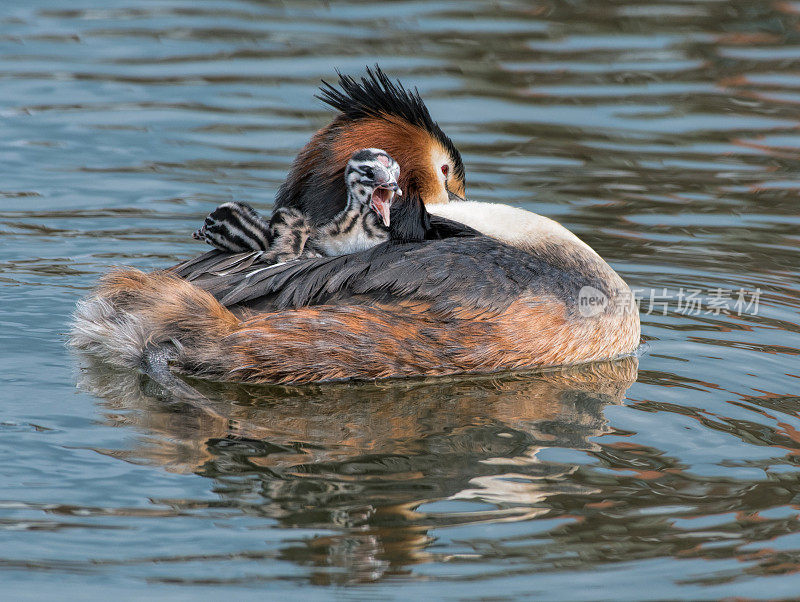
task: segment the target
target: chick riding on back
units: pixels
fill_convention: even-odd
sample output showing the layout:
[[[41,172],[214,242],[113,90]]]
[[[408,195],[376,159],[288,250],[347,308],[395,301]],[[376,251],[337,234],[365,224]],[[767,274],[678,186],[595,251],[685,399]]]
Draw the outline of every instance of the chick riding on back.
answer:
[[[366,148],[355,152],[348,162],[344,172],[347,195],[345,207],[326,223],[313,228],[309,220],[297,208],[283,207],[276,210],[268,223],[246,203],[226,203],[216,208],[205,220],[204,225],[192,235],[223,251],[236,253],[250,251],[264,251],[257,263],[272,264],[302,257],[342,255],[370,248],[389,238],[390,213],[393,200],[402,193],[398,184],[400,169],[396,161],[382,149]]]

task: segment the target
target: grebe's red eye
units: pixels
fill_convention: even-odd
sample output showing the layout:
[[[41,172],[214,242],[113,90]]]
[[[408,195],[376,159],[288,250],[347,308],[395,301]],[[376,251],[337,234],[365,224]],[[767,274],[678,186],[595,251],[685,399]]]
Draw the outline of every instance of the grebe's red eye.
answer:
[[[449,166],[446,164],[445,164],[441,166],[441,171],[445,177],[446,178],[448,177],[449,173]]]

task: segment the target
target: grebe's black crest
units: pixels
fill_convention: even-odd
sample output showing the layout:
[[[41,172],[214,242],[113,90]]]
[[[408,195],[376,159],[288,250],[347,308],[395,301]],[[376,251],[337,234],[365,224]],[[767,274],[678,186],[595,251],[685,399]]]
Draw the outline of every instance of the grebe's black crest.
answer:
[[[407,90],[400,81],[392,82],[377,64],[374,69],[366,68],[367,75],[358,81],[354,77],[343,74],[337,70],[339,89],[323,80],[317,98],[339,111],[351,120],[358,120],[367,118],[396,117],[428,132],[443,145],[454,160],[453,172],[456,177],[464,181],[465,171],[460,154],[452,141],[432,118],[416,87],[412,90]]]

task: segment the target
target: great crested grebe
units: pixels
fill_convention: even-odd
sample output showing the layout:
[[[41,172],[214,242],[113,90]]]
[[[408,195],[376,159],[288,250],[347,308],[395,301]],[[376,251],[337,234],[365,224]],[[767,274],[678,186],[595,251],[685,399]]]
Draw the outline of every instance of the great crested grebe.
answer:
[[[370,248],[388,239],[391,205],[395,195],[403,194],[397,182],[400,170],[396,161],[382,149],[366,148],[355,152],[348,162],[344,174],[347,193],[346,206],[328,222],[313,228],[299,210],[288,207],[277,208],[268,224],[251,206],[244,203],[226,203],[219,206],[206,218],[202,227],[193,234],[194,238],[202,240],[222,251],[230,252],[265,251],[259,259],[260,263],[270,264],[290,260],[302,256],[333,256]]]
[[[119,270],[105,276],[92,296],[79,304],[72,332],[73,345],[107,362],[128,367],[151,365],[153,357],[167,359],[180,372],[224,380],[297,383],[341,379],[474,373],[580,363],[633,353],[640,341],[639,319],[628,286],[594,251],[558,223],[529,212],[504,206],[461,201],[436,205],[464,194],[464,172],[459,153],[431,118],[420,98],[375,70],[359,83],[340,75],[341,92],[327,86],[323,98],[342,112],[331,124],[318,132],[301,152],[279,194],[278,206],[297,208],[317,224],[324,223],[340,212],[346,196],[342,168],[353,151],[366,145],[386,149],[401,165],[402,202],[392,204],[391,239],[370,249],[336,257],[302,259],[262,268],[231,254],[226,269],[205,270],[200,262],[182,272]]]

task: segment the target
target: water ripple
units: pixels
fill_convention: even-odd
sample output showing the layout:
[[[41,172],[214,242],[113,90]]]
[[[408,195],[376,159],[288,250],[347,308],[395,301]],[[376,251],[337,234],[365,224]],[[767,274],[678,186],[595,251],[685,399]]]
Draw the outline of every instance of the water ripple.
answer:
[[[58,596],[74,583],[88,598],[174,596],[179,586],[207,596],[266,588],[321,598],[320,586],[369,586],[368,596],[396,596],[398,583],[415,598],[537,596],[552,599],[614,598],[794,598],[800,561],[800,400],[797,396],[800,310],[798,231],[800,3],[733,0],[652,4],[643,0],[531,2],[255,3],[241,0],[136,2],[35,0],[0,14],[0,172],[0,360],[4,364],[0,447],[10,460],[1,471],[0,527],[7,541],[0,563],[7,595],[28,593],[33,572],[38,595]],[[202,398],[178,404],[145,378],[88,365],[76,375],[62,335],[75,302],[111,264],[157,269],[204,249],[189,237],[207,212],[222,201],[244,200],[267,212],[296,152],[331,115],[313,95],[319,80],[376,63],[419,90],[464,155],[470,198],[520,205],[560,220],[600,252],[642,295],[642,321],[648,351],[637,361],[545,374],[307,387],[238,387],[192,381]],[[691,290],[761,291],[757,313],[686,311],[674,302],[649,308],[650,294]]]

